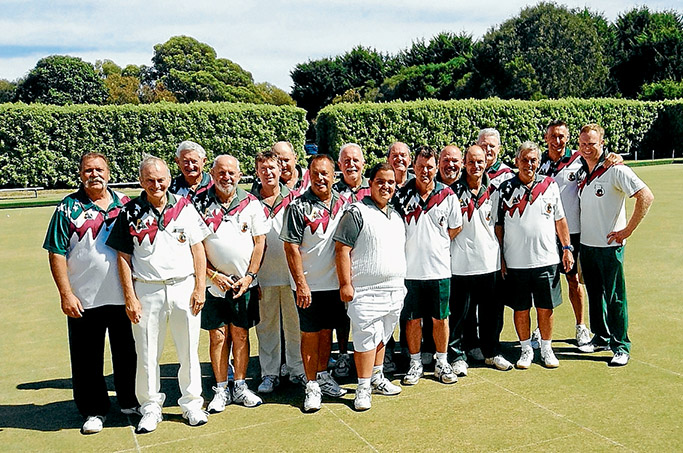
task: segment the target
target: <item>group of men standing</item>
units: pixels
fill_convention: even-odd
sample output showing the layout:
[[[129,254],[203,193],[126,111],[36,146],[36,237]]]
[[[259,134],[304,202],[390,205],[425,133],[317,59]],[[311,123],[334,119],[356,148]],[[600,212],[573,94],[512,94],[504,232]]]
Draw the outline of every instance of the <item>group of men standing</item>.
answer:
[[[654,195],[616,155],[604,156],[604,129],[592,123],[581,128],[578,152],[568,150],[569,130],[563,121],[549,123],[545,137],[549,151],[542,153],[534,142],[524,142],[515,154],[516,173],[499,159],[500,136],[495,129],[481,129],[477,142],[463,153],[452,144],[440,152],[421,146],[413,160],[408,146],[399,142],[390,145],[386,163],[375,165],[365,178],[365,161],[360,145],[349,143],[341,147],[338,162],[343,178],[335,184],[335,163],[327,154],[312,157],[307,171],[298,166],[292,144],[280,141],[255,157],[256,181],[249,192],[239,188],[240,162],[231,155],[216,156],[209,173],[204,172],[206,151],[190,140],[179,144],[175,157],[182,174],[173,180],[164,160],[145,156],[138,170],[143,193],[133,201],[108,187],[109,169],[105,155],[86,153],[80,161],[81,189],[65,198],[55,211],[44,243],[68,322],[74,394],[86,434],[101,431],[110,405],[102,370],[105,332],[109,331],[117,397],[123,414],[141,414],[137,432],[153,432],[162,418],[159,362],[169,324],[178,355],[179,406],[191,426],[206,424],[198,350],[200,327],[209,331],[209,351],[216,384],[207,412],[222,412],[231,401],[251,408],[263,402],[246,384],[250,328],[256,325],[262,379],[257,393],[273,392],[282,375],[305,387],[304,412],[319,410],[323,394],[338,398],[346,393],[328,370],[334,329],[340,350],[335,369],[336,376],[347,376],[351,365],[347,347],[351,327],[358,385],[353,406],[359,411],[371,408],[372,394],[397,395],[402,389],[383,374],[392,364],[393,334],[400,319],[403,345],[411,359],[401,383],[415,386],[423,375],[423,355],[431,342],[435,379],[449,385],[466,375],[472,359],[504,371],[514,367],[499,350],[504,304],[512,307],[521,349],[517,369],[530,368],[536,342],[546,368],[560,365],[552,350],[553,309],[561,303],[560,271],[565,273],[576,320],[576,339],[581,352],[614,351],[610,365],[625,365],[630,357],[622,250],[627,239],[646,214]],[[583,320],[583,297],[577,267],[579,249],[589,300],[592,340]],[[637,205],[627,223],[624,198],[634,196]],[[531,335],[530,307],[536,306],[539,332]],[[414,176],[407,171],[412,161]]]

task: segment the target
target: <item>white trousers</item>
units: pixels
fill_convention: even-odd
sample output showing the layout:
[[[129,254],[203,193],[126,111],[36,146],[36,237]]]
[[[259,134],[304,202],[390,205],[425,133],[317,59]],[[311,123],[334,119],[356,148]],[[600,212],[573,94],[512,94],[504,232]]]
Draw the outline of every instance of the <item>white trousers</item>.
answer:
[[[132,325],[137,355],[136,396],[141,405],[141,411],[143,415],[151,409],[162,408],[166,395],[160,392],[160,368],[159,364],[162,354],[166,335],[167,325],[170,329],[177,353],[180,366],[178,373],[178,381],[181,393],[178,403],[183,412],[194,410],[201,410],[203,403],[200,364],[198,350],[200,331],[200,315],[194,316],[191,312],[190,297],[194,287],[194,277],[190,277],[175,285],[152,284],[135,281],[135,290],[142,307],[141,322]]]
[[[297,308],[292,289],[287,285],[261,288],[261,298],[259,305],[260,323],[255,327],[259,342],[259,357],[262,377],[269,375],[279,376],[281,361],[281,327],[284,332],[286,364],[291,375],[299,375],[304,373],[303,363],[300,348],[301,338]]]

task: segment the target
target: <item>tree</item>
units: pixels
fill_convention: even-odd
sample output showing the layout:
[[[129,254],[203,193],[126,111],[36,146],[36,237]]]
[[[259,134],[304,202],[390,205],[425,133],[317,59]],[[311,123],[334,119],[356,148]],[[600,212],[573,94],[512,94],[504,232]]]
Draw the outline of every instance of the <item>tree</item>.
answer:
[[[108,76],[104,82],[108,92],[107,104],[139,104],[140,100],[139,96],[140,82],[138,78],[130,76],[124,76],[114,73]]]
[[[274,85],[267,82],[263,82],[255,85],[258,93],[262,96],[266,103],[274,105],[296,105],[296,103],[289,94]]]
[[[16,94],[17,85],[16,84],[4,79],[0,79],[0,103],[4,103],[13,102],[15,98]]]
[[[455,58],[462,57],[468,59],[472,57],[473,45],[472,35],[464,33],[458,35],[450,32],[443,32],[431,38],[427,43],[423,39],[415,41],[409,49],[400,52],[396,58],[400,68],[440,63],[446,63]]]
[[[61,105],[86,103],[95,104],[103,104],[107,98],[107,91],[102,79],[91,64],[76,57],[57,55],[52,55],[39,60],[35,67],[17,89],[18,100],[29,103],[36,102]]]
[[[152,82],[161,82],[181,102],[204,101],[219,101],[264,103],[263,99],[255,88],[251,74],[232,61],[222,58],[217,58],[215,50],[209,45],[187,36],[178,36],[170,38],[166,43],[154,45],[153,67],[151,74]]]
[[[613,69],[613,73],[622,94],[628,97],[635,97],[639,92],[644,84],[667,80],[681,80],[683,76],[683,21],[680,14],[674,11],[660,12],[650,12],[647,6],[633,9],[617,18],[616,25],[617,46],[616,55],[616,63]]]
[[[458,83],[468,72],[468,61],[463,57],[457,57],[445,63],[433,63],[417,65],[402,69],[399,73],[386,79],[380,87],[378,99],[387,101],[396,100],[412,100],[432,98],[441,99],[448,99],[460,97],[461,87]]]
[[[564,7],[549,3],[540,3],[535,6],[522,10],[519,16],[504,22],[499,28],[489,31],[475,48],[474,71],[469,87],[480,97],[498,96],[504,98],[516,98],[527,99],[600,96],[605,93],[609,71],[608,62],[604,56],[603,39],[598,34],[595,20],[583,13],[571,11]]]
[[[290,74],[293,81],[292,98],[296,101],[298,106],[306,110],[309,119],[314,118],[319,110],[332,101],[336,94],[340,94],[347,90],[343,75],[343,68],[337,59],[324,58],[319,60],[310,60],[305,63],[297,64]]]

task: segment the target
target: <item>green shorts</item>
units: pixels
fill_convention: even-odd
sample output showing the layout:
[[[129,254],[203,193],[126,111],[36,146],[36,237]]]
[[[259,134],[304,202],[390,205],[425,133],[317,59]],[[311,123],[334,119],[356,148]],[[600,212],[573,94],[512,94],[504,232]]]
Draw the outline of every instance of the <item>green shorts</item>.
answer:
[[[449,305],[450,293],[450,278],[426,280],[405,280],[405,284],[407,291],[401,316],[401,320],[411,320],[420,319],[424,317],[430,317],[439,320],[446,319],[450,313]]]
[[[248,329],[259,323],[258,300],[258,287],[254,287],[247,290],[239,299],[233,299],[231,292],[226,293],[226,297],[216,297],[207,291],[205,305],[201,312],[201,327],[205,330],[213,330],[231,324],[237,327]]]
[[[339,290],[331,290],[329,291],[316,291],[311,293],[311,305],[306,308],[297,307],[299,318],[301,332],[318,332],[322,330],[331,330],[337,327],[340,319],[347,318],[345,304],[341,301]],[[296,293],[294,296],[296,301]]]
[[[508,268],[506,277],[509,293],[508,297],[510,301],[509,306],[516,311],[522,311],[529,310],[533,304],[537,308],[548,309],[552,309],[558,306],[562,303],[562,297],[558,265],[553,265],[527,269],[512,269]]]

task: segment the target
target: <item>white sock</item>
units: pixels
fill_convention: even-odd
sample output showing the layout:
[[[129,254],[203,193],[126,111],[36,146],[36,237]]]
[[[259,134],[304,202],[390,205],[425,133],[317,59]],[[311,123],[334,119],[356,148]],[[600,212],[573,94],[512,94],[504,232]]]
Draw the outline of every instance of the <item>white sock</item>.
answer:
[[[544,348],[551,348],[552,350],[552,340],[543,340],[542,338],[541,343],[541,347]]]
[[[531,341],[530,339],[526,339],[528,340],[520,341],[521,347],[522,350],[527,349],[532,349],[531,345]]]
[[[359,388],[364,387],[366,388],[370,386],[371,378],[358,378],[358,386]]]
[[[219,382],[217,383],[217,387],[223,389],[227,388],[228,384],[228,381],[222,381],[224,382]]]
[[[418,351],[418,353],[412,354],[410,354],[410,358],[411,362],[420,362],[421,364],[421,355]]]
[[[244,379],[240,379],[242,380],[235,380],[235,385],[236,387],[244,385],[246,385],[246,380]]]
[[[438,363],[439,362],[443,363],[447,362],[447,353],[445,352],[436,352],[435,355],[435,357]]]
[[[582,328],[582,329],[587,327],[586,326],[586,325],[582,323],[583,324],[578,324],[575,326]]]

